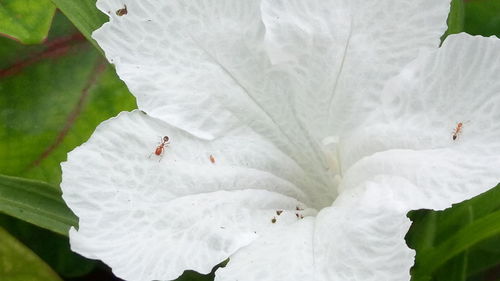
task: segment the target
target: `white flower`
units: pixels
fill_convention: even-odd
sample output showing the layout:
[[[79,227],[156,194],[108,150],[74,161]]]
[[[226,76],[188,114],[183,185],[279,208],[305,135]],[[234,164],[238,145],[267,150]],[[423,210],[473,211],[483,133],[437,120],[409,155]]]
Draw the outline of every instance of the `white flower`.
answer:
[[[118,276],[130,280],[171,280],[189,269],[204,273],[228,257],[229,264],[215,273],[218,281],[335,280],[408,280],[415,253],[405,245],[404,236],[410,224],[405,215],[410,209],[425,208],[441,209],[478,194],[500,181],[500,41],[496,38],[471,37],[465,34],[450,36],[438,50],[449,10],[449,1],[433,0],[139,0],[100,0],[97,6],[112,19],[93,35],[137,99],[140,111],[126,112],[100,125],[88,142],[68,154],[68,162],[62,164],[64,199],[79,218],[79,229],[70,230],[71,248],[86,257],[104,260]],[[171,138],[160,157],[153,153],[163,135]],[[462,121],[461,135],[453,141],[452,130]]]

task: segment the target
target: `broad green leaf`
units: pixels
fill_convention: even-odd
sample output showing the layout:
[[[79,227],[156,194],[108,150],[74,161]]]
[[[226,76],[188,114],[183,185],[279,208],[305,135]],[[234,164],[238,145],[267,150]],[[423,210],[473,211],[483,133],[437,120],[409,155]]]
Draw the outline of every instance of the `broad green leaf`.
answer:
[[[482,275],[492,269],[492,268],[499,267],[500,263],[500,236],[497,236],[480,243],[474,247],[469,251],[468,265],[469,275],[472,276],[478,276]]]
[[[415,265],[412,269],[412,280],[467,280],[471,276],[476,275],[500,263],[500,250],[498,246],[500,239],[500,185],[474,198],[455,205],[451,208],[442,211],[422,210],[410,212],[409,217],[414,221],[406,238],[409,245],[417,251]],[[489,248],[490,244],[496,246]]]
[[[65,161],[67,153],[77,146],[86,141],[98,124],[124,110],[135,109],[135,100],[123,83],[96,50],[75,30],[67,27],[70,23],[59,13],[55,18],[54,27],[61,30],[52,30],[48,41],[43,46],[27,47],[17,44],[10,44],[8,39],[0,38],[0,173],[8,175],[37,179],[58,185],[61,179],[60,162]]]
[[[68,237],[40,228],[28,223],[9,216],[0,214],[0,223],[10,234],[14,236],[27,246],[41,258],[55,271],[61,276],[66,278],[71,277],[76,277],[84,275],[90,272],[96,265],[97,261],[88,260],[77,254],[72,252],[69,244]]]
[[[500,0],[452,0],[450,13],[448,20],[448,29],[443,37],[443,39],[450,34],[454,34],[462,32],[466,32],[473,35],[491,36],[493,35],[500,36]]]
[[[102,52],[100,48],[97,44],[91,37],[91,33],[98,28],[108,20],[108,17],[106,16],[95,7],[96,0],[51,0],[71,21],[78,29],[96,48]]]
[[[54,271],[29,249],[22,244],[1,227],[0,228],[0,276],[2,281],[61,281],[61,280]]]
[[[55,11],[55,7],[50,0],[2,0],[0,3],[0,33],[6,36],[17,40],[25,44],[37,44],[43,41],[47,36]]]
[[[491,36],[492,35],[500,36],[500,0],[476,0],[472,1],[465,1],[465,32],[475,35]]]
[[[62,199],[60,190],[56,187],[42,182],[0,175],[0,211],[9,215],[63,235],[67,235],[70,227],[77,225],[77,217],[71,212]]]

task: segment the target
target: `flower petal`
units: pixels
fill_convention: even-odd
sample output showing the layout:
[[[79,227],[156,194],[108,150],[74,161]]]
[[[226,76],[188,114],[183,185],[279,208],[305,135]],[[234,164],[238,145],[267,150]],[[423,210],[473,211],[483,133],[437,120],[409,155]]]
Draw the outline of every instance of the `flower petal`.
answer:
[[[340,280],[361,281],[392,280],[396,281],[410,280],[410,268],[413,264],[414,251],[407,247],[404,237],[411,224],[406,216],[406,212],[426,199],[413,184],[401,178],[380,176],[372,181],[364,183],[356,188],[343,192],[331,207],[323,209],[317,216],[314,240],[314,252],[317,281]]]
[[[138,107],[153,116],[204,139],[215,139],[238,127],[249,126],[256,132],[266,137],[312,174],[322,171],[322,156],[317,144],[311,139],[288,103],[291,94],[289,85],[293,79],[286,71],[271,65],[263,47],[264,29],[260,13],[260,1],[206,0],[188,1],[157,1],[147,0],[137,1],[127,0],[101,1],[97,2],[99,8],[110,15],[111,20],[92,35],[106,52],[108,59],[116,65],[117,72],[137,98]],[[113,12],[127,7],[127,14],[119,16]],[[325,181],[326,175],[318,175],[318,180]]]
[[[277,225],[276,229],[261,236],[251,244],[241,249],[235,254],[230,257],[230,260],[226,267],[217,269],[215,281],[252,281],[256,280],[263,281],[269,281],[282,280],[293,281],[314,280],[314,271],[312,246],[313,242],[314,221],[314,217],[307,217],[293,224],[283,226]]]
[[[63,178],[61,185],[64,199],[79,218],[79,229],[70,231],[72,249],[88,257],[100,259],[112,267],[117,276],[131,280],[174,279],[187,269],[208,273],[212,267],[255,239],[262,232],[275,225],[272,220],[278,210],[294,212],[297,207],[306,208],[306,204],[314,205],[314,190],[307,188],[315,185],[293,161],[260,136],[243,129],[236,130],[224,137],[209,141],[196,138],[159,120],[137,111],[130,113],[124,113],[100,125],[89,141],[69,154],[68,161],[62,164]],[[171,141],[164,149],[162,156],[157,156],[154,152],[161,135],[168,135]],[[293,215],[294,220],[281,220],[282,225],[297,220]],[[312,214],[316,210],[306,209]]]
[[[408,211],[433,199],[420,192],[417,187],[403,178],[380,176],[373,180],[341,194],[331,207],[322,209],[316,218],[308,217],[293,224],[277,228],[272,232],[267,232],[253,242],[230,257],[230,261],[225,268],[217,269],[216,281],[237,280],[243,281],[258,280],[263,281],[286,280],[309,280],[324,281],[337,280],[362,281],[391,280],[398,281],[410,279],[409,269],[413,265],[414,251],[408,248],[404,239],[411,223],[405,215]]]
[[[441,209],[479,194],[496,185],[500,180],[500,123],[500,80],[496,78],[500,70],[500,41],[496,38],[481,38],[463,34],[449,36],[442,48],[433,52],[424,52],[398,76],[391,80],[386,87],[382,106],[378,106],[370,118],[373,123],[359,128],[342,140],[340,152],[344,174],[343,189],[354,188],[363,182],[382,174],[405,177],[419,187],[421,192],[435,195],[440,201],[418,207]],[[455,140],[451,137],[459,122],[464,122],[460,133]]]
[[[218,57],[211,48],[219,47],[226,52],[230,52],[229,60],[235,56],[240,49],[253,48],[262,31],[259,21],[258,1],[166,1],[102,0],[97,2],[97,7],[110,16],[110,20],[92,35],[105,51],[108,59],[116,65],[117,72],[137,98],[139,108],[158,118],[201,137],[209,139],[216,137],[231,129],[238,120],[220,104],[213,96],[246,95],[245,90],[219,62]],[[120,16],[114,13],[125,6],[128,14]],[[245,62],[237,68],[242,68],[252,62]]]
[[[265,41],[265,47],[272,63],[286,69],[294,79],[289,79],[288,83],[283,83],[288,95],[287,103],[295,113],[298,123],[302,123],[305,130],[314,137],[321,139],[327,131],[328,110],[329,100],[333,93],[331,86],[343,66],[343,57],[346,50],[351,29],[351,16],[350,5],[348,1],[316,0],[307,1],[295,0],[263,0],[262,5],[262,17],[266,28]]]
[[[399,73],[400,69],[416,57],[420,48],[438,47],[441,36],[446,29],[446,20],[450,6],[450,1],[426,0],[422,1],[400,0],[379,1],[375,0],[357,0],[353,1],[339,0],[264,0],[262,6],[262,16],[266,28],[265,45],[272,62],[280,65],[284,69],[288,69],[292,77],[286,87],[289,98],[288,103],[297,117],[297,122],[306,130],[308,135],[320,140],[328,136],[340,134],[365,119],[367,110],[378,103],[383,88],[388,79]]]
[[[387,80],[397,74],[401,69],[418,55],[419,48],[435,48],[439,46],[441,36],[446,29],[446,20],[450,7],[450,1],[421,0],[423,1],[399,0],[378,1],[374,0],[350,0],[352,20],[350,34],[343,56],[341,69],[324,89],[330,94],[328,103],[330,113],[328,127],[334,135],[339,133],[338,129],[348,129],[357,124],[366,117],[367,109],[378,103],[381,92]]]

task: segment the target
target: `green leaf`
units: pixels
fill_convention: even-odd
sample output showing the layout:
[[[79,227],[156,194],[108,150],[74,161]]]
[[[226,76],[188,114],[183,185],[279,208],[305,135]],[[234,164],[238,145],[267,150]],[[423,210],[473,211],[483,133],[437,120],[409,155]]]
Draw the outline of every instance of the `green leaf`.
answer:
[[[0,223],[10,234],[14,236],[27,246],[42,259],[55,271],[62,277],[77,277],[89,273],[96,265],[97,261],[88,260],[81,256],[71,251],[68,237],[40,228],[28,223],[9,216],[0,214]]]
[[[471,276],[484,271],[500,263],[500,250],[497,245],[489,250],[490,255],[485,255],[485,245],[491,245],[500,241],[500,184],[498,186],[474,198],[455,205],[451,208],[442,211],[422,210],[410,212],[409,216],[413,222],[406,238],[409,246],[417,251],[415,265],[412,269],[412,280],[467,280]]]
[[[108,21],[108,17],[101,12],[97,9],[95,4],[97,0],[51,0],[71,21],[78,29],[98,50],[102,51],[96,42],[91,37],[91,33],[98,28],[107,21]]]
[[[0,2],[0,33],[2,33],[8,37],[18,40],[25,44],[37,44],[43,41],[47,36],[52,20],[55,11],[55,7],[50,0],[4,0]]]
[[[0,211],[7,214],[63,235],[67,235],[69,228],[77,225],[77,218],[69,209],[61,198],[61,193],[59,189],[46,183],[0,175]]]
[[[60,162],[65,161],[67,153],[87,140],[97,125],[122,111],[136,108],[135,101],[121,80],[119,80],[113,68],[109,66],[96,50],[75,29],[67,28],[70,24],[62,14],[58,13],[54,20],[54,27],[45,45],[28,47],[17,44],[9,44],[10,40],[0,37],[0,173],[8,175],[36,179],[58,185],[61,179]]]
[[[2,228],[0,226],[0,262],[0,276],[2,277],[1,281],[24,281],[28,280],[35,281],[61,281],[61,280],[54,271],[29,249],[23,245]]]
[[[500,0],[476,0],[474,1],[465,1],[465,31],[470,34],[477,35],[489,36],[493,35],[500,36]]]
[[[448,29],[442,39],[451,34],[454,34],[462,32],[466,32],[473,35],[491,36],[493,35],[500,36],[500,0],[473,0],[469,1],[463,0],[452,0],[450,13],[448,19]]]
[[[465,15],[465,8],[463,0],[452,0],[450,8],[450,12],[448,16],[447,22],[448,28],[441,38],[441,44],[445,40],[448,35],[452,34],[456,34],[464,31]]]
[[[454,34],[462,32],[464,30],[465,16],[465,6],[463,0],[452,0],[451,5],[450,13],[448,19],[448,27],[447,34]]]
[[[497,236],[480,243],[474,247],[469,251],[468,268],[470,276],[476,276],[481,275],[487,272],[491,269],[500,265],[500,236]]]

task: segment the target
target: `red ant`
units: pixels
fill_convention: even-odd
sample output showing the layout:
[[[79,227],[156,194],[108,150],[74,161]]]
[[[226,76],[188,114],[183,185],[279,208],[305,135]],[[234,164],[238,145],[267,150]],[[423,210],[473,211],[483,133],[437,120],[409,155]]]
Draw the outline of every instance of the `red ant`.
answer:
[[[455,140],[457,139],[460,134],[461,134],[464,123],[466,123],[470,121],[466,121],[464,122],[459,122],[453,132],[452,139]]]
[[[169,138],[168,136],[164,136],[160,141],[160,143],[156,148],[154,152],[155,155],[160,156],[159,162],[160,160],[161,162],[163,152],[164,152],[165,145],[168,145],[169,143]],[[148,157],[150,158],[153,153],[150,153],[152,154]]]

